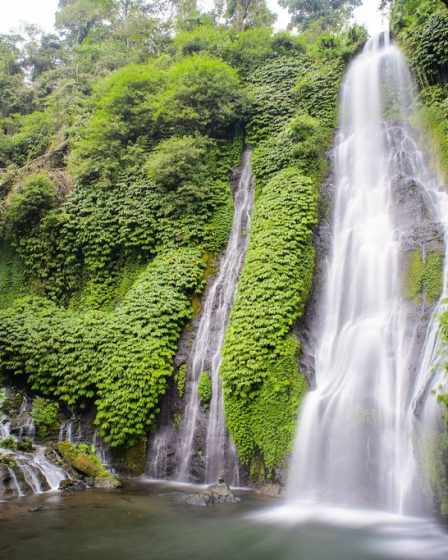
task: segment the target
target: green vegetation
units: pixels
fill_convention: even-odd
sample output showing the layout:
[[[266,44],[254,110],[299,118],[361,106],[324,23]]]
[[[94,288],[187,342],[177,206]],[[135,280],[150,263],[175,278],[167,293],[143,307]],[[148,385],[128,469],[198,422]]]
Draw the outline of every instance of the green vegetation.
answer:
[[[431,304],[438,299],[442,291],[443,283],[443,254],[431,250],[424,259],[420,250],[417,249],[409,254],[405,277],[406,279],[406,289],[409,300],[419,300],[423,294]]]
[[[212,397],[212,384],[209,372],[204,370],[201,374],[198,385],[198,394],[202,404],[204,408],[208,408],[208,406]]]
[[[299,401],[305,392],[306,384],[298,370],[297,361],[299,343],[291,333],[292,326],[303,312],[311,284],[314,260],[312,241],[312,231],[317,219],[317,196],[313,181],[291,168],[279,173],[267,183],[254,213],[251,232],[251,242],[239,284],[237,296],[231,314],[223,352],[222,376],[224,381],[226,414],[228,426],[243,461],[247,463],[257,450],[262,453],[267,466],[270,470],[284,457],[292,440]]]
[[[447,179],[448,173],[448,10],[441,0],[397,0],[394,4],[391,20],[392,30],[404,47],[418,79],[420,88],[419,101],[420,111],[418,124],[424,136],[429,153],[435,154],[435,163],[441,166],[442,175]]]
[[[57,426],[57,419],[59,411],[58,403],[40,397],[36,397],[33,402],[32,415],[32,419],[40,436],[45,437]]]
[[[183,364],[181,365],[180,365],[175,375],[175,381],[179,397],[182,398],[184,394],[187,377],[188,372],[188,368],[187,364]]]
[[[93,312],[82,314],[66,311],[43,299],[31,298],[21,300],[0,314],[0,354],[3,371],[25,375],[32,388],[46,396],[53,396],[71,405],[84,406],[93,400],[97,407],[96,421],[102,438],[113,445],[133,445],[139,441],[154,422],[160,396],[166,391],[166,380],[172,373],[172,362],[182,327],[192,314],[189,295],[202,285],[203,262],[199,250],[184,249],[163,254],[152,261],[138,278],[122,303],[113,313]]]
[[[27,27],[22,36],[0,35],[0,229],[3,249],[0,256],[0,373],[36,392],[34,416],[41,436],[53,428],[60,405],[79,410],[93,409],[100,436],[135,463],[141,463],[143,441],[156,424],[161,399],[172,381],[182,398],[188,369],[184,363],[175,373],[173,363],[181,332],[199,310],[200,294],[215,268],[232,226],[233,200],[229,177],[246,143],[252,145],[257,199],[249,251],[227,337],[223,370],[229,427],[245,463],[257,459],[261,472],[282,463],[291,443],[297,408],[307,386],[296,365],[300,347],[292,331],[305,306],[314,267],[311,239],[317,213],[317,189],[325,171],[325,152],[331,141],[336,118],[338,87],[346,64],[366,39],[363,28],[343,26],[342,8],[354,3],[338,2],[336,19],[309,25],[303,34],[272,33],[273,18],[264,0],[217,2],[214,13],[200,13],[195,4],[179,2],[160,7],[144,0],[73,0],[61,3],[56,16],[58,35],[48,35]],[[204,407],[211,399],[211,380],[205,371],[198,388]],[[76,451],[66,446],[61,450],[74,462]]]
[[[96,456],[94,447],[89,445],[81,444],[76,445],[68,441],[58,442],[56,449],[68,465],[80,473],[94,480],[94,486],[118,487],[121,485],[118,479],[105,469]]]
[[[17,451],[18,447],[18,443],[16,439],[12,436],[7,436],[5,437],[0,439],[0,448],[4,449],[8,449],[13,451]]]

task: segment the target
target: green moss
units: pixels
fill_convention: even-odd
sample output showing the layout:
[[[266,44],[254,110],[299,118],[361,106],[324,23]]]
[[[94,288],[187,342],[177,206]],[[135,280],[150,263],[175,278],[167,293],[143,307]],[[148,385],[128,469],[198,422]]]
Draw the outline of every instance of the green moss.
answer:
[[[423,286],[427,299],[431,302],[436,301],[440,296],[443,286],[443,255],[436,252],[430,252],[427,256],[424,267],[423,278]]]
[[[147,441],[142,441],[137,444],[129,448],[125,449],[124,467],[126,471],[132,474],[137,476],[143,474],[145,469],[147,450]]]
[[[13,456],[13,455],[6,454],[2,454],[1,456],[0,454],[0,465],[4,465],[7,467],[12,468],[16,468],[17,464]]]
[[[418,248],[409,254],[407,261],[406,273],[405,277],[407,297],[412,300],[417,300],[421,297],[421,293],[423,288],[423,282],[424,264],[421,252]]]
[[[210,377],[209,371],[205,371],[201,373],[198,384],[198,394],[202,404],[206,408],[208,408],[209,403],[212,397],[212,383]]]
[[[173,420],[174,426],[178,428],[180,425],[182,417],[180,412],[175,412],[174,415]]]
[[[441,293],[443,284],[443,255],[434,251],[429,252],[426,258],[423,258],[422,253],[418,248],[410,253],[408,257],[405,278],[407,297],[412,300],[418,300],[424,295],[429,302],[431,303],[438,299]]]
[[[94,479],[95,485],[101,485],[106,481],[110,482],[111,486],[119,486],[120,482],[108,471],[102,466],[95,454],[94,447],[89,445],[81,444],[76,445],[68,441],[64,441],[57,444],[57,450],[65,461],[74,469],[80,473],[90,478]]]
[[[422,475],[423,485],[425,493],[429,500],[438,511],[444,516],[448,516],[448,433],[444,432],[432,431],[424,434],[424,452],[418,453],[417,456]]]

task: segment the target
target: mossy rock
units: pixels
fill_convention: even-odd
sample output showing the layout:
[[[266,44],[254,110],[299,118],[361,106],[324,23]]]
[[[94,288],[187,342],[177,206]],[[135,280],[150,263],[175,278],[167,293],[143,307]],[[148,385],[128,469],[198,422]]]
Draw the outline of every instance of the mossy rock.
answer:
[[[11,436],[7,436],[1,439],[0,440],[0,448],[12,450],[13,451],[17,451],[18,447],[18,443],[15,437]]]
[[[14,468],[18,466],[13,456],[8,454],[3,454],[1,455],[0,456],[0,465],[4,465],[10,468]]]
[[[57,449],[63,458],[74,470],[87,477],[93,479],[95,487],[101,487],[116,488],[121,486],[121,482],[117,478],[104,468],[94,453],[94,447],[82,444],[75,445],[68,441],[64,441],[57,444]]]
[[[147,446],[146,441],[143,441],[125,450],[124,467],[126,471],[134,475],[139,475],[143,474],[146,462]]]

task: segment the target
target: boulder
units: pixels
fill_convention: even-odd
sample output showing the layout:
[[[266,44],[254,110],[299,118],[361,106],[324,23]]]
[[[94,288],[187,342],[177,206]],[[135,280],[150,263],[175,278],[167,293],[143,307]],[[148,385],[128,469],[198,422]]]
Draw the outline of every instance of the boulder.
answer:
[[[267,483],[260,488],[258,492],[261,495],[267,496],[278,497],[281,495],[282,487],[277,483]]]
[[[59,490],[64,491],[74,491],[85,490],[88,486],[84,481],[69,479],[65,479],[60,482],[59,486]]]
[[[201,493],[189,495],[186,499],[187,504],[195,506],[207,506],[225,503],[236,503],[241,500],[233,494],[228,485],[221,479],[219,482],[209,486]]]

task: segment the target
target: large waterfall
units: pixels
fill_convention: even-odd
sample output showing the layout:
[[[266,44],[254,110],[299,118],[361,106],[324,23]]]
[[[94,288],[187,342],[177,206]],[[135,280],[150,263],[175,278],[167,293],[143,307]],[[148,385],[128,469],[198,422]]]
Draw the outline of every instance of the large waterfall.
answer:
[[[219,375],[222,358],[221,350],[237,283],[244,260],[248,243],[248,233],[253,206],[254,184],[251,168],[251,152],[247,150],[243,153],[241,175],[234,193],[234,210],[233,223],[227,247],[220,262],[218,275],[207,292],[197,331],[188,361],[188,374],[184,400],[182,420],[178,430],[174,430],[169,426],[163,426],[155,437],[149,455],[149,473],[156,478],[166,478],[170,441],[175,441],[175,451],[172,463],[176,468],[172,478],[181,481],[190,481],[192,461],[198,450],[197,437],[205,446],[204,452],[205,466],[205,482],[215,482],[221,474],[225,475],[226,481],[237,486],[239,482],[239,469],[236,449],[229,437],[225,422],[222,388]],[[207,372],[211,378],[212,395],[207,416],[204,413],[198,390],[202,372]]]
[[[335,147],[335,195],[332,237],[320,323],[315,352],[315,388],[306,397],[300,416],[289,480],[289,494],[291,498],[352,507],[365,506],[401,513],[414,513],[420,510],[416,463],[413,451],[413,439],[416,428],[437,409],[436,399],[431,392],[443,367],[433,368],[439,338],[437,314],[441,304],[436,307],[422,351],[424,357],[420,367],[416,358],[417,331],[412,312],[404,294],[403,251],[406,242],[397,207],[396,190],[399,184],[418,189],[439,226],[448,233],[448,197],[418,147],[409,119],[413,112],[413,89],[408,67],[398,48],[390,43],[388,33],[370,40],[348,70],[341,91],[340,128]]]

